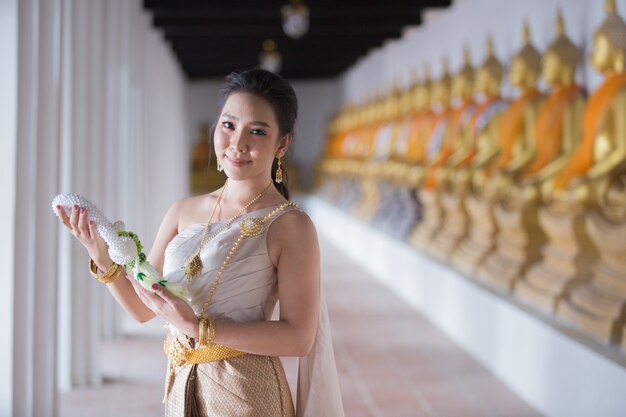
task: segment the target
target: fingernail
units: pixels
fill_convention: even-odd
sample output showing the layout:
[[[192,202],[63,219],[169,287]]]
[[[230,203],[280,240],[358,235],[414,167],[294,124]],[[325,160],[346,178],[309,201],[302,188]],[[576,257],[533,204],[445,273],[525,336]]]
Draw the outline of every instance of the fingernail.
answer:
[[[92,225],[94,224],[94,221],[93,220],[89,220],[89,224]]]
[[[156,283],[152,285],[152,289],[155,290],[159,290],[160,288],[159,284],[156,284]]]

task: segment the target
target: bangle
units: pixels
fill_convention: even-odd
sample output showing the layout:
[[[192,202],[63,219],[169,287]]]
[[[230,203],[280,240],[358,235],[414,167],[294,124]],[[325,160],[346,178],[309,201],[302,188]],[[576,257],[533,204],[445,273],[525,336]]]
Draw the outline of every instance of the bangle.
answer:
[[[207,345],[208,319],[202,315],[199,318],[199,324],[198,343],[203,346]]]
[[[115,263],[111,265],[111,266],[105,273],[100,275],[97,273],[98,269],[94,261],[90,257],[89,264],[89,269],[91,274],[94,278],[100,282],[105,283],[112,283],[120,277],[123,270],[120,265]]]

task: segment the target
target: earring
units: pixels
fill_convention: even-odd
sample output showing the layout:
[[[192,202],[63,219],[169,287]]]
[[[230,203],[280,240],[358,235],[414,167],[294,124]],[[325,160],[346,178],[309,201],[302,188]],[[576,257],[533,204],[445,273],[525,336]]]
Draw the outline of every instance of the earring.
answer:
[[[282,177],[281,158],[281,156],[278,156],[277,159],[277,168],[275,176],[276,177],[275,181],[278,183],[282,183],[283,178]]]
[[[223,170],[223,168],[220,162],[221,161],[217,161],[217,170],[218,172],[222,172]]]

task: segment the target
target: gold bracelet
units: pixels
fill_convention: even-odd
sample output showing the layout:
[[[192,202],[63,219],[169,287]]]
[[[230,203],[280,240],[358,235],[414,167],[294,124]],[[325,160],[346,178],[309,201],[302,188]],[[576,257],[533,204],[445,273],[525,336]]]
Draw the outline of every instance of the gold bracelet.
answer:
[[[209,318],[207,321],[208,323],[208,327],[207,346],[211,346],[215,344],[214,342],[215,340],[216,335],[215,328],[215,323],[213,319]]]
[[[98,269],[94,261],[90,257],[89,264],[89,269],[91,274],[94,278],[100,282],[105,283],[111,283],[118,279],[121,276],[123,269],[119,264],[114,263],[105,273],[100,275],[97,273]]]
[[[199,318],[199,326],[198,343],[203,346],[207,346],[207,340],[208,322],[207,318],[202,315]]]

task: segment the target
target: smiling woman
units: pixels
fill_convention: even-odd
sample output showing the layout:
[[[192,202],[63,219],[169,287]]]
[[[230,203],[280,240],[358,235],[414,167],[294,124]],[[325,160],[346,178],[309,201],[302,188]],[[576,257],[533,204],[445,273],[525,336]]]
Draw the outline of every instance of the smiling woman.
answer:
[[[285,198],[289,198],[286,175],[281,166],[281,160],[292,140],[298,109],[297,99],[292,87],[285,80],[271,72],[257,70],[244,72],[234,72],[227,76],[225,85],[222,90],[222,99],[219,106],[219,118],[213,126],[215,152],[218,159],[218,169],[226,164],[235,167],[240,167],[254,162],[257,167],[271,167],[270,174],[275,186]],[[250,146],[249,155],[240,152]],[[251,77],[252,72],[259,75]],[[275,80],[282,80],[278,84]],[[252,162],[253,157],[258,160]],[[226,175],[230,177],[228,170]]]
[[[292,142],[297,110],[296,94],[290,84],[279,76],[261,69],[230,73],[223,90],[217,121],[213,128],[213,142],[218,164],[228,177],[222,188],[211,193],[179,200],[167,211],[147,259],[166,280],[184,286],[190,297],[189,304],[158,285],[150,292],[133,279],[108,280],[106,284],[112,294],[131,316],[142,323],[158,316],[168,322],[164,349],[168,357],[164,402],[166,416],[276,417],[281,416],[344,416],[323,289],[320,284],[320,255],[315,227],[307,214],[290,201],[280,160]],[[107,247],[84,210],[73,210],[71,217],[61,216],[63,222],[87,249],[95,265],[102,271],[124,268],[114,264],[108,255]],[[297,396],[295,407],[279,356],[299,356]],[[280,307],[279,320],[270,320],[278,300]]]

